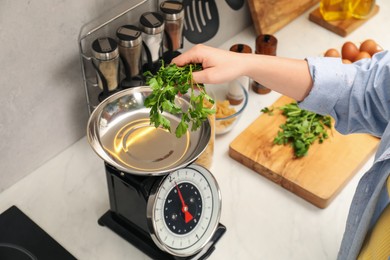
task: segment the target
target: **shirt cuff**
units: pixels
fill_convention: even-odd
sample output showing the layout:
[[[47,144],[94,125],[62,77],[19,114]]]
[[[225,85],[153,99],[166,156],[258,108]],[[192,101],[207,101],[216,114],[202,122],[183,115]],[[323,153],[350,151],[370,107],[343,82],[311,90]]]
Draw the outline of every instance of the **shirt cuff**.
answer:
[[[323,115],[331,115],[334,107],[342,93],[343,87],[345,88],[345,65],[342,63],[340,58],[311,57],[306,59],[313,82],[312,88],[309,94],[299,105],[302,109],[308,110]]]

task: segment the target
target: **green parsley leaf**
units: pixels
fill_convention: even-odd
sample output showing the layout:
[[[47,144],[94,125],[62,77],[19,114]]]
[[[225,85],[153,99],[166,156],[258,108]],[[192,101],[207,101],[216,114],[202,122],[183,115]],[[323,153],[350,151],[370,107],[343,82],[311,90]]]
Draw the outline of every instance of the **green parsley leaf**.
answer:
[[[267,107],[263,107],[265,108],[261,109],[261,113],[262,112],[269,115],[273,115],[274,108],[273,107],[269,108]]]
[[[191,124],[191,131],[195,131],[201,126],[203,121],[207,120],[208,116],[215,113],[215,110],[204,107],[204,100],[208,100],[212,104],[214,104],[214,100],[207,94],[203,85],[194,82],[192,76],[192,72],[201,69],[200,65],[196,64],[189,64],[179,68],[176,64],[172,64],[165,66],[163,62],[162,65],[156,73],[155,75],[148,71],[143,74],[147,78],[146,83],[152,88],[152,93],[146,98],[144,103],[145,107],[151,108],[149,113],[150,123],[156,127],[156,128],[160,126],[171,131],[170,126],[170,121],[162,114],[165,112],[176,115],[181,115],[181,119],[175,131],[176,136],[179,138],[185,134]],[[188,93],[190,94],[189,107],[187,111],[183,111],[175,102],[175,97],[180,94],[183,95]]]
[[[326,130],[331,129],[331,116],[323,116],[306,110],[300,109],[297,103],[294,102],[289,104],[279,107],[286,119],[285,123],[279,126],[281,130],[279,130],[276,137],[274,138],[273,143],[279,145],[283,145],[290,144],[294,151],[294,155],[299,158],[300,157],[306,156],[311,145],[317,140],[321,143],[330,136]],[[263,108],[261,112],[273,115],[273,109]]]

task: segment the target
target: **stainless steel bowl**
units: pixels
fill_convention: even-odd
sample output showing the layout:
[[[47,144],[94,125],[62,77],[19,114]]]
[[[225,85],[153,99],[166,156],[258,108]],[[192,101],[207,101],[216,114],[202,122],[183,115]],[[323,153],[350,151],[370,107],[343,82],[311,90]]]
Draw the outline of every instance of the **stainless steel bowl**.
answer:
[[[163,175],[167,173],[186,166],[196,160],[206,147],[211,137],[211,129],[209,121],[205,121],[198,130],[193,132],[189,131],[180,138],[175,137],[174,130],[180,121],[180,115],[164,114],[170,121],[171,125],[172,133],[162,128],[156,128],[150,124],[149,117],[149,108],[144,107],[144,100],[151,93],[151,89],[146,86],[127,89],[114,94],[103,101],[97,106],[90,116],[87,127],[87,137],[90,144],[94,151],[106,162],[121,171],[138,175]],[[189,103],[187,97],[177,97],[175,101],[184,109],[188,109]]]

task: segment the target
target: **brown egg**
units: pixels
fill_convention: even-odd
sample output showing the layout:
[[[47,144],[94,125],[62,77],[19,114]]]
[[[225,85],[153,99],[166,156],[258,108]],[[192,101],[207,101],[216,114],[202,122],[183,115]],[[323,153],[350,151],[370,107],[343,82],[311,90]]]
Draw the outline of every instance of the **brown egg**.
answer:
[[[352,62],[350,60],[346,59],[342,59],[342,63],[347,64],[351,64]]]
[[[354,61],[356,61],[367,58],[371,58],[371,56],[368,52],[364,51],[360,51],[362,52],[359,52],[357,56],[356,56]]]
[[[373,55],[377,52],[378,52],[378,47],[377,43],[373,40],[372,39],[368,39],[364,41],[363,41],[360,46],[359,50],[360,52],[364,51],[368,53],[372,56]]]
[[[341,56],[338,50],[337,50],[333,48],[330,49],[329,49],[325,52],[324,56],[327,57],[339,57]]]
[[[352,61],[354,61],[356,56],[359,54],[359,50],[355,44],[349,41],[348,41],[344,43],[341,50],[342,59],[346,59]]]

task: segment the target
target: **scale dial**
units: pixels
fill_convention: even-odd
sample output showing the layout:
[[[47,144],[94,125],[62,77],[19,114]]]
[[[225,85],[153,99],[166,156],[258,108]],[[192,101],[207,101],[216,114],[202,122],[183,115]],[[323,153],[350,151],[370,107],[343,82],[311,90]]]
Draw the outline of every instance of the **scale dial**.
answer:
[[[149,197],[147,214],[148,222],[153,240],[159,248],[173,255],[184,257],[193,255],[197,253],[209,242],[219,223],[221,208],[221,197],[218,185],[212,174],[206,169],[198,165],[193,164],[184,168],[172,172],[166,176],[158,186],[155,193]]]

